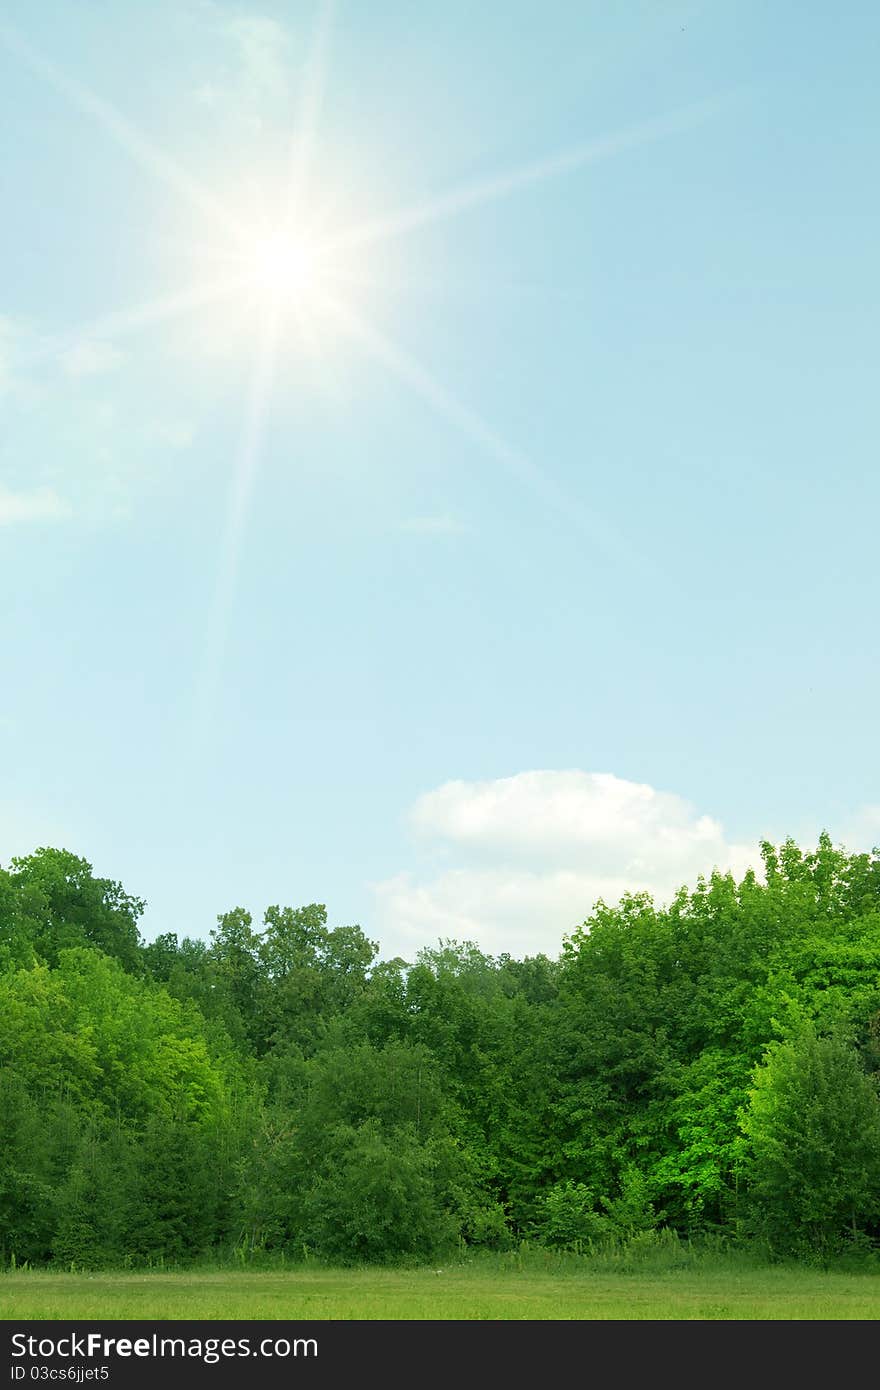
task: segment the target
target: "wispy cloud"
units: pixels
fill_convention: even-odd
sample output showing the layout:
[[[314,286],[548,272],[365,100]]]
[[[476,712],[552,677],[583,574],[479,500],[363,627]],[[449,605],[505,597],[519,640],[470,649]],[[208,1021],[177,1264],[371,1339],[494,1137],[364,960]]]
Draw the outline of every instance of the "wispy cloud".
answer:
[[[92,338],[83,338],[62,353],[60,359],[62,368],[66,375],[76,378],[107,373],[121,365],[125,360],[125,354],[110,342]]]
[[[0,484],[0,525],[8,525],[24,523],[54,522],[66,519],[72,515],[72,507],[54,488],[43,486],[24,491],[13,491]]]
[[[67,99],[74,107],[94,119],[107,137],[122,147],[134,162],[151,173],[213,221],[218,221],[225,231],[234,230],[229,209],[217,200],[210,190],[200,186],[171,154],[157,145],[111,104],[84,84],[68,74],[45,54],[33,47],[13,25],[0,20],[0,41],[21,63]]]
[[[193,89],[192,96],[196,105],[230,123],[250,131],[260,131],[269,123],[285,117],[289,102],[290,38],[284,25],[269,16],[239,13],[231,16],[212,5],[206,12],[210,15],[210,36],[215,44],[219,41],[218,62]]]
[[[226,21],[224,31],[237,49],[241,72],[240,80],[245,94],[255,101],[279,102],[285,98],[287,91],[287,80],[285,58],[288,45],[287,35],[282,25],[272,18],[258,15],[240,15]]]

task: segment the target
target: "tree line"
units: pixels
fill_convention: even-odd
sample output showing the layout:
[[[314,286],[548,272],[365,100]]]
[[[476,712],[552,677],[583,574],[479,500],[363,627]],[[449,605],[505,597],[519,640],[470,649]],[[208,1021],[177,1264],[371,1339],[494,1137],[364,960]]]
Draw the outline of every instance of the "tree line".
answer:
[[[505,1249],[522,1240],[576,1250],[666,1227],[688,1237],[713,1232],[787,1256],[817,1257],[874,1246],[880,1235],[880,853],[847,854],[823,834],[815,850],[763,844],[764,876],[712,874],[661,907],[643,893],[598,906],[553,957],[488,956],[469,943],[442,942],[411,960],[383,960],[358,926],[330,927],[324,906],[268,907],[259,926],[242,907],[222,914],[208,939],[165,934],[145,943],[137,927],[145,904],[68,851],[44,847],[0,870],[0,1261],[92,1269],[277,1253],[347,1262],[420,1260],[461,1246]]]

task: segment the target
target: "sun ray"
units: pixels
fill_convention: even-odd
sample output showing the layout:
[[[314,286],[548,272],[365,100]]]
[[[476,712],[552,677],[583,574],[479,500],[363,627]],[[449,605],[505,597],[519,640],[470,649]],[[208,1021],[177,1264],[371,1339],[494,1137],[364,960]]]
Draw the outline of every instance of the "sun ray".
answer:
[[[83,339],[115,340],[136,334],[237,293],[249,281],[241,275],[201,286],[124,310],[115,311],[39,341],[34,350],[16,362],[16,369],[32,367],[60,356]]]
[[[227,641],[231,609],[234,599],[248,508],[261,453],[267,412],[275,376],[280,317],[277,307],[271,305],[265,313],[250,379],[239,449],[229,488],[225,526],[220,552],[212,603],[206,629],[196,695],[198,726],[206,730],[213,719]]]
[[[467,297],[474,300],[504,296],[519,296],[549,299],[563,298],[570,304],[587,297],[585,289],[575,289],[565,282],[553,283],[534,279],[490,277],[482,274],[469,277],[453,277],[447,274],[430,279],[396,271],[376,273],[351,270],[348,266],[337,267],[330,262],[322,273],[322,283],[336,290],[350,289],[355,290],[381,291],[397,295],[405,293],[428,297]]]
[[[210,721],[220,680],[250,498],[260,459],[266,417],[276,370],[283,287],[279,280],[308,276],[307,258],[291,240],[291,234],[302,227],[301,209],[305,199],[327,69],[327,53],[334,0],[319,0],[303,76],[298,115],[291,135],[285,208],[279,229],[264,237],[262,253],[258,247],[256,261],[263,261],[262,275],[251,250],[251,278],[274,295],[267,308],[248,398],[240,450],[230,485],[225,536],[220,558],[202,668],[200,708]],[[293,314],[302,335],[303,315],[294,301]]]
[[[467,437],[535,493],[569,526],[573,525],[607,556],[643,571],[652,569],[645,557],[634,550],[617,529],[597,512],[582,505],[520,451],[512,446],[475,412],[463,405],[423,366],[345,304],[331,296],[322,293],[322,303],[328,312],[379,361]]]
[[[308,52],[304,67],[298,110],[290,140],[287,197],[284,219],[286,226],[299,221],[314,158],[317,127],[326,84],[329,42],[334,14],[334,0],[319,0]]]
[[[413,230],[454,216],[468,209],[510,196],[529,186],[547,181],[627,150],[685,131],[714,115],[721,108],[722,98],[716,98],[595,139],[530,164],[455,188],[446,193],[378,217],[342,231],[326,243],[328,253],[343,249],[386,240],[408,233]]]
[[[297,114],[290,133],[286,177],[281,178],[277,206],[251,226],[110,104],[34,48],[9,23],[0,24],[0,42],[26,66],[97,123],[138,164],[187,201],[218,229],[217,245],[190,244],[197,266],[228,270],[224,279],[125,310],[117,311],[36,345],[38,358],[59,355],[83,338],[114,339],[143,330],[242,290],[261,307],[262,320],[247,394],[239,446],[229,484],[225,521],[197,685],[199,717],[210,722],[220,684],[251,499],[258,471],[278,359],[281,322],[289,321],[313,356],[318,349],[313,310],[323,313],[478,448],[534,493],[562,523],[579,531],[598,553],[646,573],[653,569],[604,517],[578,500],[447,389],[429,370],[355,311],[347,291],[377,283],[339,254],[368,244],[388,241],[637,147],[685,131],[719,111],[723,98],[690,106],[450,190],[333,231],[328,224],[331,203],[325,191],[320,207],[309,204],[335,0],[315,0],[314,20],[301,75]]]
[[[342,402],[342,393],[339,383],[337,370],[327,359],[314,323],[309,315],[303,312],[299,305],[293,304],[292,315],[300,339],[310,364],[320,364],[320,371],[313,378],[313,384],[323,397],[331,399],[338,405]]]
[[[186,198],[194,207],[221,225],[227,234],[246,236],[247,230],[240,226],[228,207],[202,186],[164,150],[152,142],[110,103],[64,72],[60,67],[22,38],[14,27],[5,22],[0,25],[0,42],[32,71],[69,100],[77,108],[94,118],[110,137],[138,163]]]

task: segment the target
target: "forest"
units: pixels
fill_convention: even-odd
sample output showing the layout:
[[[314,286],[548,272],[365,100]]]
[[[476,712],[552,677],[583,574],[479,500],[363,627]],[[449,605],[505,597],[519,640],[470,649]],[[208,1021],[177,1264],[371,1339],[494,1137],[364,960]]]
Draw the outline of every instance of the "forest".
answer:
[[[823,834],[814,850],[763,843],[763,875],[710,875],[661,906],[642,893],[603,905],[563,939],[558,958],[488,956],[469,943],[444,941],[409,960],[383,960],[359,926],[329,926],[325,906],[267,907],[260,925],[240,906],[221,915],[208,938],[163,934],[145,943],[138,926],[145,903],[68,851],[44,847],[0,870],[0,1264],[84,1269],[177,1266],[200,1260],[321,1259],[334,1263],[418,1263],[458,1250],[532,1245],[584,1251],[662,1230],[759,1247],[772,1258],[822,1260],[853,1250],[869,1252],[880,1239],[880,853],[848,854]]]

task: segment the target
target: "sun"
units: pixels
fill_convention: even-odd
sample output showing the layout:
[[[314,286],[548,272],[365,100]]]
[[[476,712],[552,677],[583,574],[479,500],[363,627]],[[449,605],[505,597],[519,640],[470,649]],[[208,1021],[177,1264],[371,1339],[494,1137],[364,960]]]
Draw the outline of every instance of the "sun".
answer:
[[[287,301],[301,301],[313,295],[320,282],[319,254],[317,246],[284,232],[278,232],[268,235],[258,235],[243,254],[245,280],[261,295]]]

